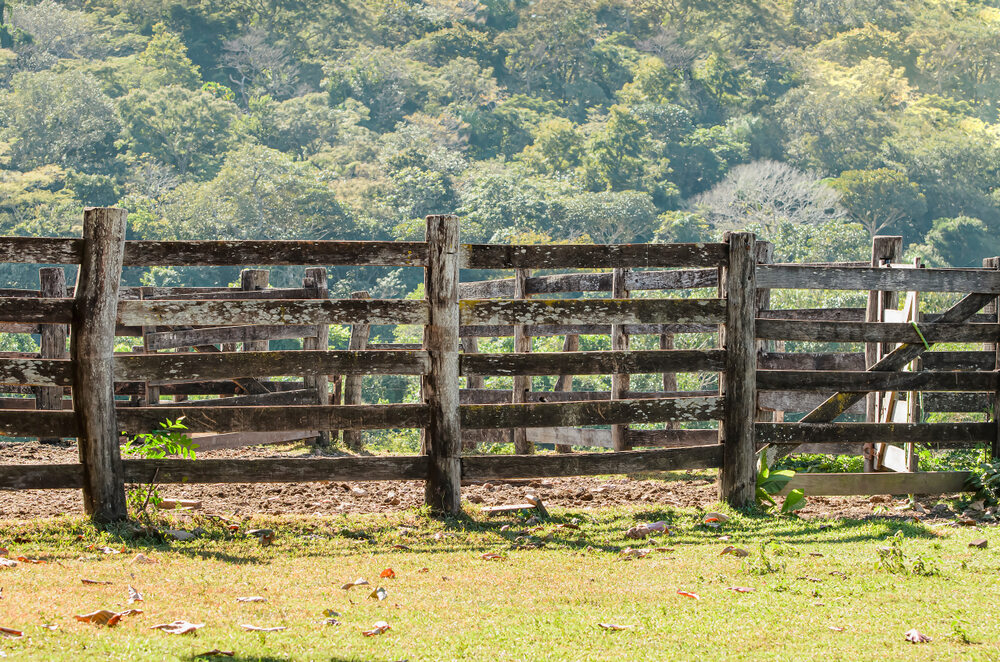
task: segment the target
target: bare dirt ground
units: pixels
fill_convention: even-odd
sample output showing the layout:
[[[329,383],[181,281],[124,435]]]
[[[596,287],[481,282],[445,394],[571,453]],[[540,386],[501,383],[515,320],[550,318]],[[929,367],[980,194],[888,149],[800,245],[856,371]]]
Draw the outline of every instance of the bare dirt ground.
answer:
[[[205,512],[241,516],[260,514],[300,514],[333,515],[347,513],[396,511],[420,506],[423,502],[423,484],[416,481],[395,482],[321,482],[278,484],[165,485],[160,487],[162,497],[199,500]],[[463,498],[474,504],[497,505],[523,502],[525,494],[536,493],[547,505],[581,509],[626,505],[706,508],[716,502],[715,477],[704,472],[693,473],[676,472],[652,478],[640,477],[601,478],[583,477],[491,482],[463,486]],[[0,491],[0,519],[26,519],[84,512],[79,490],[25,490],[21,491]],[[876,516],[913,517],[914,511],[897,509],[904,501],[887,497],[810,497],[807,506],[797,512],[803,518],[863,518]],[[4,464],[60,464],[78,462],[76,447],[25,442],[0,443],[0,457]],[[199,458],[247,458],[290,457],[274,447],[250,448],[199,453]],[[925,513],[917,513],[923,519],[952,519],[958,513],[938,503],[947,499],[932,497],[920,501]]]

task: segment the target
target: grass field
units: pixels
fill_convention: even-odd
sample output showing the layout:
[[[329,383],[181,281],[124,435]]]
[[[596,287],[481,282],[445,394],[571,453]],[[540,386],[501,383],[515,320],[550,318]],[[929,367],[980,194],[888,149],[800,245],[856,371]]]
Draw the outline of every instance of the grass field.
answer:
[[[1000,542],[994,530],[928,526],[889,519],[812,521],[735,514],[717,530],[704,525],[698,512],[640,508],[556,512],[535,531],[518,520],[486,520],[472,509],[468,518],[441,521],[416,511],[389,516],[259,519],[243,523],[242,529],[266,527],[275,531],[274,543],[264,548],[254,536],[229,535],[218,521],[195,517],[172,525],[207,530],[199,539],[168,543],[95,530],[79,517],[0,525],[0,544],[9,554],[44,561],[0,569],[0,626],[23,631],[23,638],[0,638],[0,651],[11,659],[246,660],[636,660],[746,659],[759,660],[1000,660]],[[664,519],[673,524],[674,534],[641,541],[628,541],[622,533],[633,524]],[[110,628],[75,621],[74,614],[130,608],[143,609]],[[195,635],[173,635],[149,627],[178,620],[205,624]],[[879,566],[879,550],[896,531],[902,531],[901,554],[887,552],[896,573]],[[903,637],[913,627],[932,638],[931,643],[911,644]],[[361,634],[380,620],[392,628],[376,637]],[[748,558],[720,554],[727,544],[747,549]],[[628,546],[651,550],[643,559],[621,554]],[[288,628],[270,633],[244,631],[242,625]],[[234,657],[198,658],[212,649],[234,652]],[[142,594],[145,600],[127,605],[129,584]],[[340,586],[361,576],[371,584],[346,590]],[[326,608],[338,612],[339,625],[324,624]],[[387,590],[384,601],[367,597],[379,585]],[[264,596],[268,602],[239,603],[237,597]],[[985,550],[968,546],[976,537],[989,540]],[[602,630],[601,622],[625,626],[624,630]],[[156,563],[132,563],[139,552]],[[378,578],[389,567],[397,577]],[[81,578],[111,583],[85,585]],[[754,589],[739,594],[731,586]]]

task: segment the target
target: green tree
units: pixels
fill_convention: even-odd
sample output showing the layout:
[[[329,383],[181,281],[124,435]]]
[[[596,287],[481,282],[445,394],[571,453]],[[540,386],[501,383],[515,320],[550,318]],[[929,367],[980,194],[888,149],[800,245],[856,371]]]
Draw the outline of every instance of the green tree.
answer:
[[[584,176],[587,186],[593,190],[610,190],[641,189],[646,163],[643,158],[644,152],[650,144],[645,123],[626,107],[616,104],[610,110],[607,120],[601,128],[597,130],[587,143]]]
[[[597,243],[628,243],[651,240],[657,229],[656,217],[658,212],[649,193],[634,191],[606,192],[586,192],[560,198],[556,200],[560,211],[557,217],[557,223],[564,237],[587,235]]]
[[[534,170],[541,173],[553,173],[568,172],[580,164],[584,151],[583,138],[573,123],[563,118],[557,118],[541,122],[533,132],[533,143],[522,152],[521,158]]]
[[[920,244],[911,244],[906,252],[908,256],[921,257],[926,264],[933,267],[977,267],[982,265],[982,258],[1000,255],[1000,238],[979,219],[966,216],[960,216],[952,218],[939,218],[934,220],[931,229]]]
[[[154,34],[144,51],[136,56],[136,63],[140,69],[138,76],[138,84],[150,90],[164,86],[173,85],[194,89],[201,85],[201,79],[198,67],[193,64],[187,53],[187,49],[178,35],[167,30],[163,24],[157,24],[154,28]]]
[[[217,98],[208,92],[172,85],[151,90],[135,89],[119,101],[119,113],[123,126],[124,144],[133,155],[147,154],[174,167],[181,176],[189,174],[197,176],[209,175],[217,167],[231,140],[230,127],[236,116],[236,105]]]
[[[924,228],[922,223],[927,211],[926,199],[918,185],[910,181],[903,172],[886,168],[869,170],[850,170],[831,180],[830,185],[841,193],[841,204],[855,221],[861,223],[872,237],[888,228],[905,228],[914,234],[921,233]]]
[[[116,154],[114,144],[120,129],[111,99],[101,92],[99,84],[92,76],[75,72],[55,73],[45,71],[33,73],[20,73],[13,78],[11,90],[0,97],[0,140],[7,143],[10,162],[17,169],[32,169],[48,163],[87,171],[107,169],[109,160]]]

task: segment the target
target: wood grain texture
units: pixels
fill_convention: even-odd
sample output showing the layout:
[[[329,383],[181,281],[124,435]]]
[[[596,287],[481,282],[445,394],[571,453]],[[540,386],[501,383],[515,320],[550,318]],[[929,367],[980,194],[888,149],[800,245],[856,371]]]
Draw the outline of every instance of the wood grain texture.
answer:
[[[252,459],[201,459],[194,461],[173,459],[151,460],[129,460],[125,462],[126,480],[136,483],[148,483],[155,477],[156,482],[197,484],[212,483],[274,483],[332,481],[348,481],[423,480],[428,474],[428,458],[421,456],[397,456],[393,457],[358,457],[286,459],[282,458]]]
[[[406,300],[324,300],[296,300],[208,301],[120,301],[118,313],[120,323],[127,326],[184,325],[216,326],[254,324],[305,324],[309,325],[370,323],[375,324],[424,324],[428,321],[426,302]]]
[[[427,247],[423,242],[364,241],[255,240],[236,241],[129,241],[126,246],[124,261],[125,266],[231,266],[254,265],[268,266],[281,265],[366,266],[423,266],[426,260]]]
[[[931,392],[923,394],[922,406],[925,412],[932,413],[942,412],[957,413],[990,413],[992,393]]]
[[[462,480],[486,480],[639,473],[688,469],[716,468],[722,465],[722,446],[716,446],[639,451],[561,454],[528,456],[468,456],[462,459]]]
[[[11,437],[41,437],[50,438],[73,437],[77,436],[79,429],[75,413],[71,410],[50,411],[0,410],[0,435]]]
[[[617,370],[611,373],[611,401],[622,400],[630,387],[630,380],[628,372]],[[626,285],[626,280],[629,270],[622,268],[617,268],[613,270],[612,288],[611,295],[613,299],[627,299],[630,295]],[[611,333],[611,350],[626,353],[629,349],[629,337],[621,324],[612,324]],[[621,424],[612,425],[612,448],[616,451],[624,451],[628,449],[627,430],[627,425]]]
[[[19,237],[1,237],[0,242],[0,263],[7,263],[66,264],[79,264],[83,255],[83,239],[77,238]]]
[[[611,324],[536,324],[534,325],[525,325],[526,331],[532,337],[566,335],[609,335]],[[630,335],[652,335],[666,333],[714,333],[718,330],[716,326],[705,324],[623,324],[623,329]],[[513,335],[513,325],[503,324],[477,325],[461,325],[460,334],[464,337],[508,337]]]
[[[990,441],[995,431],[995,423],[819,423],[813,424],[791,423],[756,423],[755,428],[758,441],[771,444],[836,443],[866,443],[881,442],[895,444],[949,442],[965,442],[972,448],[978,443]]]
[[[464,300],[460,302],[460,322],[463,326],[479,324],[591,324],[598,323],[621,324],[661,323],[666,322],[700,324],[720,323],[725,317],[725,302],[719,299],[579,299],[571,300]]]
[[[159,423],[167,419],[174,420],[184,415],[186,424],[191,432],[220,432],[271,431],[310,429],[336,429],[350,427],[362,429],[407,428],[425,427],[429,421],[429,408],[424,404],[410,404],[347,406],[320,405],[291,406],[215,407],[195,407],[177,404],[168,406],[124,408],[118,409],[118,426],[121,431],[135,434],[157,429]]]
[[[55,324],[69,324],[73,318],[73,299],[52,299],[32,298],[0,297],[0,321],[24,324],[38,324],[42,323]]]
[[[67,348],[68,326],[63,324],[47,324],[40,327],[40,358],[45,359],[69,359],[69,353]],[[44,268],[39,270],[40,296],[44,298],[67,298],[67,289],[64,269],[60,267]],[[61,411],[64,406],[64,384],[56,386],[39,386],[36,393],[36,409]],[[59,442],[59,438],[40,438],[43,443]],[[71,380],[71,367],[69,371]]]
[[[312,267],[306,269],[303,279],[303,288],[311,298],[323,300],[328,299],[328,277],[326,269],[322,267]],[[330,405],[330,388],[328,374],[324,373],[313,374],[305,373],[303,377],[304,384],[314,395],[313,403],[320,405]],[[313,327],[313,333],[303,338],[302,343],[302,349],[306,351],[329,351],[329,325],[320,324]],[[315,443],[322,448],[329,448],[332,444],[334,431],[326,430],[321,430],[315,438]]]
[[[722,400],[717,397],[627,400],[612,402],[535,403],[488,405],[461,405],[461,421],[464,428],[490,428],[547,427],[625,423],[651,423],[675,420],[697,421],[719,419],[722,414]]]
[[[725,352],[721,350],[626,350],[621,351],[565,352],[553,352],[526,354],[490,354],[462,355],[461,365],[462,375],[532,375],[573,374],[583,375],[598,374],[648,374],[660,372],[714,372],[722,369],[725,359]],[[629,389],[626,383],[623,393]]]
[[[531,376],[520,371],[512,381],[512,403],[516,404],[526,402],[525,394],[531,390]],[[514,325],[513,346],[514,352],[522,354],[531,352],[532,346],[531,336],[527,334],[523,324]],[[522,455],[534,453],[534,444],[529,442],[524,428],[514,428],[512,434],[515,454]],[[527,269],[520,268],[515,270],[514,287],[514,298],[518,300],[528,300],[526,282],[531,271]]]
[[[244,326],[223,326],[170,331],[154,332],[147,335],[148,351],[154,351],[202,345],[220,345],[226,343],[246,343],[265,340],[274,340],[315,337],[317,325],[246,325]]]
[[[922,342],[920,336],[910,323],[877,323],[855,322],[836,323],[772,320],[757,320],[756,333],[758,338],[767,339],[824,342],[879,342],[916,344]],[[919,325],[920,332],[928,342],[986,342],[1000,337],[1000,324],[925,323]]]
[[[705,269],[664,271],[630,271],[626,278],[626,287],[630,290],[664,290],[715,287],[718,281],[718,269]],[[599,273],[558,274],[552,275],[529,277],[525,285],[527,294],[548,294],[586,292],[610,292],[612,284],[612,273]],[[514,279],[495,279],[495,280],[460,283],[460,294],[463,299],[514,298]]]
[[[83,494],[85,511],[96,523],[120,522],[128,517],[116,422],[114,395],[114,330],[126,229],[127,212],[123,209],[107,208],[89,208],[84,211],[83,249],[75,294],[71,351],[73,370],[73,400],[78,429],[78,441],[84,477]]]
[[[58,387],[71,386],[73,382],[73,366],[71,360],[47,359],[0,359],[0,383],[11,384],[24,384],[51,387]],[[60,400],[62,396],[62,389],[58,388],[58,393]]]
[[[307,405],[316,404],[318,399],[316,391],[312,388],[304,388],[295,390],[271,392],[262,394],[255,394],[199,400],[184,400],[184,407],[219,407],[297,405]],[[172,403],[165,403],[157,406],[176,406]]]
[[[634,267],[717,267],[727,262],[727,246],[717,243],[692,243],[688,244],[567,245],[494,245],[466,244],[461,247],[461,267],[467,269],[502,269],[525,268],[543,269],[556,268],[576,268],[585,265],[595,268]]]
[[[866,369],[865,359],[863,354],[859,352],[797,352],[793,353],[779,352],[764,352],[758,356],[758,369],[765,370],[851,370],[862,371]]]
[[[633,447],[645,447],[678,448],[698,446],[713,446],[718,447],[718,431],[714,429],[666,429],[662,430],[629,430],[629,444]]]
[[[343,405],[362,405],[362,397],[363,375],[349,374],[343,377]],[[370,334],[370,324],[354,324],[351,328],[351,334],[349,340],[349,350],[360,351],[366,348]],[[362,450],[363,436],[360,431],[345,429],[343,433],[343,440],[348,449],[356,452]],[[371,298],[367,291],[358,291],[351,294],[351,299],[366,300]],[[427,363],[429,368],[430,360],[428,355]]]
[[[425,488],[425,504],[436,511],[453,514],[461,511],[460,483],[461,479],[461,436],[459,384],[459,223],[456,215],[441,215],[426,217],[427,265],[424,278],[428,323],[424,330],[424,345],[430,357],[430,370],[422,379],[422,390],[428,414],[428,421],[425,427],[424,445],[428,461]]]
[[[970,472],[871,473],[829,474],[800,473],[793,477],[779,495],[784,494],[793,489],[802,489],[807,495],[822,496],[835,496],[889,494],[896,495],[919,494],[945,494],[968,491],[967,482]]]
[[[757,372],[758,389],[767,390],[800,391],[839,391],[852,396],[857,393],[861,395],[850,404],[863,398],[865,393],[871,391],[981,391],[993,390],[997,383],[997,374],[991,371],[974,372],[968,371],[938,372],[834,371],[763,370]],[[849,398],[845,395],[837,400],[847,402]],[[827,422],[821,420],[805,422]]]
[[[757,363],[754,327],[756,304],[756,241],[753,233],[729,233],[726,238],[729,245],[729,264],[720,277],[727,306],[723,342],[726,355],[725,369],[720,378],[720,391],[723,395],[725,413],[720,428],[720,441],[724,449],[724,460],[718,481],[719,498],[734,507],[745,507],[755,502],[756,478],[756,452],[753,423],[756,411]]]
[[[758,282],[761,287],[788,289],[869,290],[888,291],[955,292],[1000,293],[1000,273],[991,272],[977,269],[891,269],[875,267],[816,267],[793,265],[761,265],[758,270]]]

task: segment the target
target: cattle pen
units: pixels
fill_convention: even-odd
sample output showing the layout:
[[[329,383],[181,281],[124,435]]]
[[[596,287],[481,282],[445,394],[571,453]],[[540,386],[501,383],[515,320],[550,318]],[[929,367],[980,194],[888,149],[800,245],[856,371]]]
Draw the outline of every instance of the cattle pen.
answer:
[[[0,237],[0,263],[41,264],[39,290],[0,290],[0,332],[36,335],[40,352],[0,355],[0,434],[10,437],[77,438],[81,462],[61,465],[0,465],[0,489],[83,489],[85,511],[102,523],[126,518],[125,484],[424,480],[427,505],[450,514],[461,509],[461,481],[611,474],[687,469],[719,469],[719,498],[739,507],[754,502],[757,452],[865,452],[866,472],[853,474],[797,474],[794,485],[812,494],[944,493],[963,490],[966,472],[915,472],[913,444],[984,449],[998,457],[1000,260],[990,257],[981,268],[937,269],[902,263],[901,237],[875,237],[871,263],[772,264],[769,243],[737,231],[715,244],[519,245],[462,244],[456,215],[428,216],[424,241],[126,241],[126,212],[115,208],[86,209],[81,238]],[[258,459],[121,459],[123,435],[147,432],[180,417],[208,449],[309,438],[321,448],[342,430],[346,447],[361,451],[361,430],[420,429],[420,454]],[[326,269],[345,266],[414,268],[423,270],[423,299],[331,298]],[[244,267],[239,288],[123,286],[123,270],[162,267]],[[772,308],[773,297],[783,290],[864,291],[866,307]],[[365,375],[400,375],[419,380],[419,398],[411,402],[363,403],[360,382]],[[422,342],[369,342],[372,326],[405,325],[417,329]],[[305,267],[301,287],[268,287],[266,267]],[[608,375],[608,390],[574,390],[574,375]],[[349,349],[329,350],[329,326],[350,326]],[[513,352],[479,352],[480,340],[511,337]],[[559,351],[533,351],[532,338],[563,337]],[[697,390],[678,388],[678,374],[708,375]],[[515,454],[478,453],[479,443],[511,443]],[[921,312],[921,294],[944,296],[936,314]],[[658,375],[659,389],[632,390],[639,375]],[[706,347],[677,347],[691,333],[713,337]],[[610,338],[610,349],[580,349],[591,335]],[[556,376],[551,388],[535,390],[537,376]],[[140,339],[129,352],[114,349],[121,338]],[[485,379],[508,377],[510,386],[486,388]],[[65,266],[77,268],[76,286],[67,287]],[[270,349],[277,340],[297,340],[295,349]],[[561,451],[536,455],[538,443]]]

